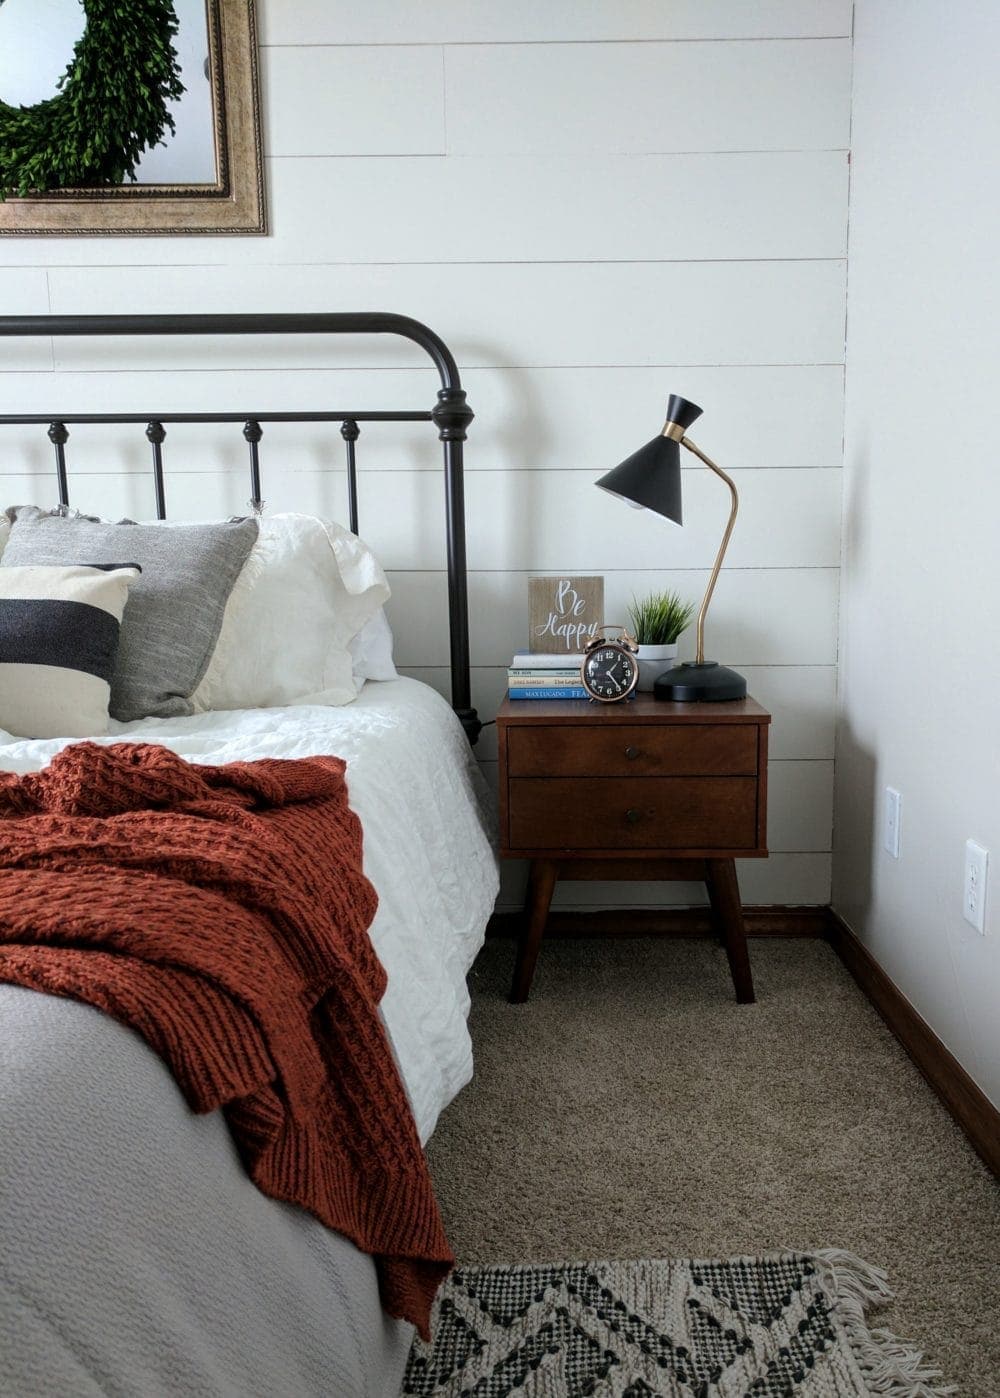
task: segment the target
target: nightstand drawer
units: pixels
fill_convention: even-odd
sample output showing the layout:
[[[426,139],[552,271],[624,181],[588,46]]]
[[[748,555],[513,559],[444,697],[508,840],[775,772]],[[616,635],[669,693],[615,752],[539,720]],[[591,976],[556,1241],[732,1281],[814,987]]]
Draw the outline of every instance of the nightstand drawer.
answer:
[[[507,843],[509,850],[724,850],[753,849],[757,843],[757,778],[729,776],[725,777],[654,777],[631,780],[615,778],[510,778],[508,796],[509,827]],[[554,737],[556,730],[548,728],[540,731]]]
[[[578,777],[722,775],[754,776],[757,772],[757,727],[745,725],[611,725],[600,722],[519,727],[512,725],[508,731],[508,772],[511,777]]]

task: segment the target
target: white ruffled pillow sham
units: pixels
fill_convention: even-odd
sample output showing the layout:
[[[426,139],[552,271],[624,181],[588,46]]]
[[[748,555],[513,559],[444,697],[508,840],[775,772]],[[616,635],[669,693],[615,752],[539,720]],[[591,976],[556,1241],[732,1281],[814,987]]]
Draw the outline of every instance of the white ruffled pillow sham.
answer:
[[[261,518],[259,537],[230,596],[213,659],[192,698],[197,713],[212,708],[260,707],[272,703],[319,702],[344,705],[356,696],[366,680],[385,681],[399,678],[393,659],[393,635],[381,601],[389,596],[389,588],[378,562],[364,543],[337,524],[294,513]],[[338,638],[364,614],[367,618],[348,642],[352,683],[347,685],[339,638],[323,664],[314,646],[317,632],[304,628],[302,616],[319,613],[318,630]],[[284,607],[293,597],[305,608],[293,632]],[[11,522],[0,512],[0,556],[10,532]],[[280,694],[283,698],[251,700],[253,694]],[[342,614],[339,625],[330,616],[331,606]],[[270,574],[262,588],[256,588],[264,573]],[[317,693],[340,697],[313,699]],[[300,560],[303,568],[295,585]]]
[[[353,701],[367,675],[356,675],[350,646],[369,623],[374,623],[372,644],[358,645],[361,663],[386,674],[385,632],[389,629],[383,613],[384,632],[377,619],[390,591],[385,575],[373,553],[362,541],[338,524],[298,514],[279,514],[260,519],[260,535],[229,598],[216,649],[205,675],[191,699],[197,712],[311,703],[342,705]],[[387,666],[392,666],[390,632]]]
[[[352,641],[349,648],[352,660],[353,672],[359,691],[364,680],[385,681],[399,678],[393,659],[393,635],[384,610],[381,606]]]

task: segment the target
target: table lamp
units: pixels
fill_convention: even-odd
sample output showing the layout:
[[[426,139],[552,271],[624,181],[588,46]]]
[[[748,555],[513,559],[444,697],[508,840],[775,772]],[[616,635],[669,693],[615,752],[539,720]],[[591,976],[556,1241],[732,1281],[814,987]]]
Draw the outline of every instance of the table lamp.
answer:
[[[685,435],[688,427],[703,413],[700,407],[673,393],[668,400],[667,419],[661,433],[596,482],[599,487],[639,508],[648,508],[681,525],[682,521],[680,446],[687,448],[727,484],[731,493],[731,511],[697,617],[697,659],[673,667],[658,677],[653,688],[655,699],[678,701],[721,701],[745,698],[747,690],[744,677],[717,662],[704,660],[704,621],[738,512],[738,494],[733,480]]]

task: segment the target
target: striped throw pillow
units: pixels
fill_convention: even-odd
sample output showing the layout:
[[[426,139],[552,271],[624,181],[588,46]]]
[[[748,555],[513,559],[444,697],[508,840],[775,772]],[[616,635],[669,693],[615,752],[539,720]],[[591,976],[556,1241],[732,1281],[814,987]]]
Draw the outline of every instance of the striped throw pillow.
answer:
[[[138,566],[63,565],[0,568],[0,728],[16,736],[36,738],[96,736],[108,732],[110,685],[118,648],[121,621],[131,581],[140,574]]]

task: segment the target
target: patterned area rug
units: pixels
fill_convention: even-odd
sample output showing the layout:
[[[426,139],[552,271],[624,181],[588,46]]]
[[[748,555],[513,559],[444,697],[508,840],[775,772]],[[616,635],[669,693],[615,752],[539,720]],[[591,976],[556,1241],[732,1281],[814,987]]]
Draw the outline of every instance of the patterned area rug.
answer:
[[[865,1311],[891,1300],[884,1272],[844,1252],[829,1251],[808,1255],[784,1253],[722,1261],[654,1261],[464,1268],[455,1271],[441,1290],[435,1306],[431,1344],[413,1343],[402,1393],[420,1398],[506,1398],[748,1398],[939,1398],[956,1390],[932,1384],[939,1374],[924,1367],[921,1355],[883,1330],[869,1330]]]

